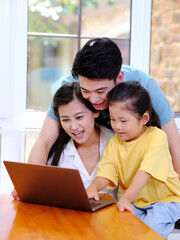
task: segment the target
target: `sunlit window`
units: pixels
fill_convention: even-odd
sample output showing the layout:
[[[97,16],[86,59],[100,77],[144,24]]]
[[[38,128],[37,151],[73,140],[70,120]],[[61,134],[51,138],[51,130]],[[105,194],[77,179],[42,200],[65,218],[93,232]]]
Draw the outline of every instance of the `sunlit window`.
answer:
[[[130,7],[131,0],[79,0],[29,0],[29,14],[28,37],[28,62],[27,85],[27,96],[26,107],[28,111],[42,111],[46,112],[53,95],[58,87],[62,78],[70,74],[73,61],[76,53],[84,44],[88,40],[95,37],[108,37],[114,40],[120,48],[123,56],[123,63],[129,64],[130,25]]]
[[[25,162],[27,162],[29,155],[34,144],[37,139],[38,135],[38,131],[37,133],[29,133],[25,134]]]

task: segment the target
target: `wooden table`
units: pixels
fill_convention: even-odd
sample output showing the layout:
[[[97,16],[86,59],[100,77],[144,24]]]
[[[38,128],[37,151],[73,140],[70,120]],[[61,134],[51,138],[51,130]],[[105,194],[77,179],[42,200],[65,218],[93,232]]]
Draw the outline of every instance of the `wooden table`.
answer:
[[[76,239],[81,240],[118,240],[160,240],[164,239],[132,214],[128,212],[119,212],[117,208],[116,204],[100,210],[94,213],[85,212],[66,209],[39,205],[20,202],[22,201],[13,200],[12,196],[8,194],[0,194],[0,240],[52,240],[72,240]]]

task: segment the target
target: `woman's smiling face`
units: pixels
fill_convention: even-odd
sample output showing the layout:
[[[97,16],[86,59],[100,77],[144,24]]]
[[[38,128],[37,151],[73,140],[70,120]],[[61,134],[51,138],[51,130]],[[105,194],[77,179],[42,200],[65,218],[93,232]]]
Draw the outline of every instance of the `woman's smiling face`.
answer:
[[[95,132],[94,125],[95,119],[98,115],[98,113],[94,113],[90,110],[82,103],[77,99],[75,99],[66,105],[63,106],[59,106],[58,110],[61,124],[66,133],[78,144],[82,144],[88,141],[94,130]]]

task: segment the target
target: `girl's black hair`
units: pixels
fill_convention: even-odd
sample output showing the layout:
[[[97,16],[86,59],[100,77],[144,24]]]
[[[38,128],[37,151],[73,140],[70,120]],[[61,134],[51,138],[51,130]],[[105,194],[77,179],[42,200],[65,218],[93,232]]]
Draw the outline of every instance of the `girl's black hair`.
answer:
[[[75,99],[77,99],[82,103],[90,110],[95,113],[98,112],[92,105],[88,100],[84,99],[81,93],[79,83],[77,82],[70,82],[72,83],[67,83],[60,87],[55,94],[53,98],[53,110],[56,116],[59,117],[59,113],[58,110],[59,106],[64,106],[68,104]],[[70,139],[70,136],[65,132],[60,123],[60,130],[58,139],[56,141],[49,152],[48,159],[53,155],[52,165],[57,166],[59,162],[60,157],[63,151]]]
[[[145,124],[148,126],[155,126],[159,128],[161,128],[160,120],[157,114],[152,105],[151,99],[149,94],[148,92],[139,82],[135,81],[126,81],[128,82],[123,82],[117,85],[109,92],[108,97],[108,105],[110,105],[114,102],[126,102],[125,104],[125,108],[137,114],[138,114],[139,118],[141,118],[145,112],[149,112],[149,121]]]

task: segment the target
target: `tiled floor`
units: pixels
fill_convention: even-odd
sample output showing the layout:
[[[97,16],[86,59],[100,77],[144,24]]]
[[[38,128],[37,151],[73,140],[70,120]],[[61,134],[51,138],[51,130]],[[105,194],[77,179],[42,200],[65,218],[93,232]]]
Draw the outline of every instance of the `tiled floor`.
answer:
[[[168,236],[168,240],[180,240],[180,230],[178,229],[174,229],[172,233]]]

